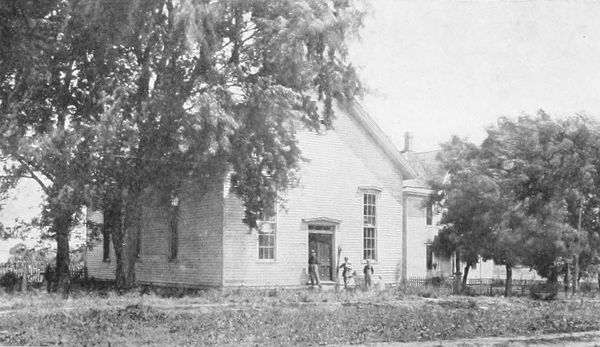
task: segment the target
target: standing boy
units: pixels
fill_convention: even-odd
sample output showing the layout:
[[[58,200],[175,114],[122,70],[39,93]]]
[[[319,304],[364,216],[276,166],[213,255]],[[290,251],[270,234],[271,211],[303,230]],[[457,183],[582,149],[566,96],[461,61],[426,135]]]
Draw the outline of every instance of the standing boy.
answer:
[[[320,280],[319,277],[318,268],[320,263],[316,255],[316,253],[314,249],[312,249],[309,258],[309,274],[311,283],[311,287],[314,287],[315,283],[321,288]]]
[[[351,276],[352,270],[352,264],[348,261],[348,257],[345,257],[344,259],[344,263],[339,267],[343,269],[342,274],[344,282],[344,287],[347,288],[347,281],[349,276]]]

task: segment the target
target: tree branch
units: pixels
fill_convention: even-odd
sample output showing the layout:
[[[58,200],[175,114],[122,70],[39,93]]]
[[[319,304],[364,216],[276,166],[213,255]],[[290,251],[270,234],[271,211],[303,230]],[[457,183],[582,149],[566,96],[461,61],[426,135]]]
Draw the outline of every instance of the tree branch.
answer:
[[[26,178],[30,178],[35,180],[40,186],[44,191],[44,192],[48,194],[49,192],[49,188],[43,181],[35,172],[32,168],[32,166],[36,166],[35,164],[30,161],[26,159],[21,157],[16,159],[21,163],[22,167],[23,168],[29,173],[30,177],[26,177]],[[48,180],[53,181],[53,178],[49,174],[42,172],[39,170]],[[24,177],[26,176],[22,176],[20,177]]]

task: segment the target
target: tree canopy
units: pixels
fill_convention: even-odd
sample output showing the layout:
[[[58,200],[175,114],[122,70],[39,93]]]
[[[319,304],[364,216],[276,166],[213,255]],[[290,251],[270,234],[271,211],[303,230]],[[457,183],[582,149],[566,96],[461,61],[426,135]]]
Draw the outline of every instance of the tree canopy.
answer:
[[[541,110],[535,117],[523,116],[516,119],[500,118],[497,125],[488,129],[488,135],[480,147],[456,138],[444,145],[440,157],[442,165],[449,173],[450,179],[435,186],[444,193],[439,200],[444,210],[442,221],[443,229],[435,243],[440,251],[463,251],[471,256],[476,255],[510,267],[517,265],[529,266],[552,281],[571,263],[577,273],[580,255],[590,261],[597,245],[595,231],[598,227],[597,211],[598,171],[600,157],[599,144],[600,129],[596,123],[582,115],[556,121]]]
[[[347,61],[347,40],[357,34],[362,22],[362,14],[351,1],[284,0],[276,1],[107,0],[103,1],[73,0],[30,2],[11,0],[0,7],[4,48],[0,74],[0,129],[5,136],[0,144],[1,153],[8,161],[5,188],[24,177],[32,178],[42,186],[47,197],[44,219],[58,243],[58,273],[67,276],[68,234],[83,204],[92,205],[105,211],[105,226],[112,235],[117,255],[117,280],[125,286],[134,280],[134,263],[126,245],[133,241],[140,216],[139,197],[150,188],[167,195],[176,194],[183,181],[192,179],[201,183],[230,170],[231,190],[244,202],[246,223],[253,228],[260,214],[271,209],[279,192],[290,186],[302,157],[296,142],[295,133],[299,126],[315,127],[332,125],[334,100],[349,100],[361,93],[361,86],[354,69]]]

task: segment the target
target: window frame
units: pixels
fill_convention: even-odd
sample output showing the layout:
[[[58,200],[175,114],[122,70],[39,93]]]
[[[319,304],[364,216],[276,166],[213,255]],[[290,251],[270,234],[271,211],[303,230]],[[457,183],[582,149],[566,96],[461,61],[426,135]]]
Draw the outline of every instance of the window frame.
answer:
[[[135,255],[137,260],[139,260],[141,257],[142,238],[142,234],[141,229],[139,226],[136,231],[136,234],[137,238],[135,244]]]
[[[102,227],[103,243],[103,262],[110,262],[111,260],[110,254],[111,234],[108,230],[103,227],[105,226]]]
[[[426,244],[426,270],[429,271],[433,271],[434,269],[435,260],[435,256],[432,248],[432,244],[431,243],[427,243],[429,244]]]
[[[361,261],[374,260],[376,263],[378,259],[378,222],[379,220],[377,211],[378,211],[379,203],[378,205],[380,191],[373,189],[361,189],[362,205],[362,252]]]
[[[170,203],[169,212],[169,260],[173,261],[178,259],[179,237],[178,223],[179,221],[179,200],[177,196],[172,196]]]
[[[274,202],[272,216],[266,217],[263,213],[257,223],[257,261],[262,262],[275,262],[277,258],[277,249],[276,245],[277,241],[277,232],[278,226],[277,221],[278,213],[276,205]],[[269,233],[263,228],[268,225]],[[268,242],[261,242],[261,239],[266,239]],[[263,257],[266,253],[267,257]]]
[[[428,202],[425,209],[425,222],[426,226],[433,226],[434,224],[434,216],[433,209],[434,211],[433,204]]]

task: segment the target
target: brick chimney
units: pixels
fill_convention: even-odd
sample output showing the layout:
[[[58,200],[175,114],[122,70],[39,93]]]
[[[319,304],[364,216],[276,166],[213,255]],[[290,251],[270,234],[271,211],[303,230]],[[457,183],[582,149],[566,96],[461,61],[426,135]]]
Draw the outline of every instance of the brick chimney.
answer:
[[[405,132],[404,135],[404,148],[403,152],[412,152],[413,150],[413,134],[410,132]]]

